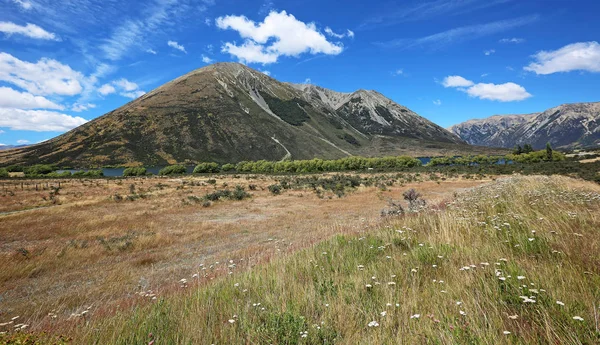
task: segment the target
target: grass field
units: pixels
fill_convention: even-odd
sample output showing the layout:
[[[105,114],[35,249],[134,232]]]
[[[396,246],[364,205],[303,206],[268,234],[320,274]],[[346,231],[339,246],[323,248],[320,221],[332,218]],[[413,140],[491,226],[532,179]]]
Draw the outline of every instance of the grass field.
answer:
[[[456,178],[432,181],[422,176],[389,174],[364,177],[360,185],[343,192],[297,185],[274,196],[267,187],[282,182],[267,176],[240,177],[167,179],[87,180],[64,181],[54,200],[49,197],[52,181],[39,181],[45,186],[4,186],[0,232],[0,301],[3,341],[22,339],[30,331],[45,342],[64,334],[75,344],[315,344],[595,344],[599,342],[600,287],[600,185],[564,177],[515,177],[468,179]],[[400,199],[408,188],[417,188],[429,205],[424,210],[395,217],[379,216],[389,198]],[[204,194],[241,184],[253,197],[239,201],[221,200],[208,205],[200,200]],[[18,334],[13,330],[18,323],[28,325]]]

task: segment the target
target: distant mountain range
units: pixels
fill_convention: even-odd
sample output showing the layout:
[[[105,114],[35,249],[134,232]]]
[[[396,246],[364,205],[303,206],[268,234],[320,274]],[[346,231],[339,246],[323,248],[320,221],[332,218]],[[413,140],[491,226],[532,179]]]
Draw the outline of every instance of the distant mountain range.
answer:
[[[0,151],[2,150],[6,150],[10,149],[24,147],[28,145],[0,145]]]
[[[549,141],[553,147],[566,149],[592,147],[600,146],[600,102],[586,103],[564,104],[539,113],[520,115],[498,115],[483,119],[470,120],[450,127],[449,130],[470,144],[494,147],[511,148],[517,145],[530,144],[536,149],[542,149]]]
[[[194,71],[165,84],[133,101],[62,135],[42,143],[0,153],[0,165],[17,164],[51,163],[80,167],[122,164],[128,165],[135,164],[155,165],[212,161],[220,163],[264,159],[268,160],[325,158],[330,159],[352,155],[373,156],[407,154],[415,156],[425,156],[476,151],[485,152],[486,148],[476,148],[469,146],[457,136],[375,91],[360,90],[350,93],[337,92],[312,85],[283,83],[239,63],[218,63]]]

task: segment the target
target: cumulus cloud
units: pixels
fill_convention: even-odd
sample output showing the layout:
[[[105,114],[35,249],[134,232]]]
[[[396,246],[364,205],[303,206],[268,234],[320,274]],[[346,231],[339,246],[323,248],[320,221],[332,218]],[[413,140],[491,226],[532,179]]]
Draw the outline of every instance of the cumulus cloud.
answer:
[[[393,77],[394,76],[399,76],[404,74],[404,73],[403,69],[398,69],[392,72]]]
[[[98,89],[98,93],[99,93],[104,96],[115,93],[116,91],[115,87],[109,84],[104,84]]]
[[[145,51],[148,53],[154,55],[158,54],[157,53],[156,51],[150,48]]]
[[[76,103],[72,105],[71,110],[75,112],[80,112],[95,108],[96,106],[95,104],[89,103],[84,104],[82,103]]]
[[[24,26],[19,25],[11,22],[0,21],[0,32],[1,32],[9,36],[14,34],[21,35],[36,39],[49,40],[54,40],[58,41],[60,39],[53,33],[51,33],[38,26],[34,24],[28,23]]]
[[[502,84],[482,83],[476,84],[466,90],[468,95],[482,99],[492,100],[504,102],[519,101],[524,100],[532,96],[531,94],[527,92],[525,88],[517,84],[510,82]]]
[[[254,42],[248,40],[240,46],[228,42],[222,47],[222,51],[230,54],[237,57],[241,61],[247,63],[258,63],[267,64],[277,62],[277,60],[280,55],[274,52],[270,53],[266,52],[263,46]]]
[[[437,99],[438,100],[434,100],[433,103],[434,105],[439,106],[442,104],[441,100]]]
[[[514,37],[515,38],[504,38],[499,40],[500,43],[511,43],[515,44],[524,43],[525,41],[526,40],[522,38],[518,38]]]
[[[525,88],[517,84],[510,82],[502,84],[484,83],[475,83],[460,76],[447,76],[442,83],[445,87],[452,87],[466,93],[470,96],[482,99],[504,102],[521,101],[533,96],[525,90]]]
[[[257,23],[244,16],[224,16],[216,19],[216,26],[222,30],[231,29],[237,31],[244,40],[242,44],[227,42],[222,47],[222,51],[236,57],[241,61],[247,63],[258,63],[267,64],[276,62],[280,56],[289,56],[296,57],[304,53],[335,55],[340,54],[343,50],[343,44],[329,42],[325,36],[318,31],[314,23],[304,23],[285,11],[277,12],[272,10],[262,22]]]
[[[12,55],[5,53],[0,53],[0,80],[13,84],[35,95],[50,95],[54,94],[59,95],[72,96],[82,92],[81,82],[84,78],[82,74],[72,69],[67,65],[64,65],[57,61],[52,59],[44,58],[35,63],[20,60]]]
[[[539,52],[533,56],[536,61],[523,68],[524,70],[534,72],[537,74],[545,75],[560,72],[568,72],[578,70],[592,72],[600,72],[600,44],[595,41],[590,42],[582,42],[570,44],[554,51],[543,51]]]
[[[29,143],[29,140],[25,140],[21,139],[23,140],[17,140],[17,144],[21,144],[21,145]]]
[[[489,49],[491,50],[486,50],[484,51],[484,55],[488,56],[494,54],[496,51],[493,49]]]
[[[33,109],[55,109],[62,110],[64,107],[51,101],[44,97],[40,96],[35,96],[27,92],[20,92],[8,87],[0,87],[0,108],[10,108]]]
[[[167,44],[168,46],[178,50],[182,52],[187,54],[187,53],[184,46],[179,44],[175,41],[171,41],[171,40],[167,42]]]
[[[63,132],[84,124],[88,121],[80,117],[75,117],[55,112],[43,110],[28,110],[8,108],[0,108],[0,127],[7,127],[13,130],[26,130],[39,132],[50,131]]]
[[[260,72],[268,76],[272,75],[271,74],[270,71],[266,70],[260,70]]]
[[[443,80],[442,85],[447,88],[450,87],[468,87],[473,85],[474,83],[471,81],[464,78],[460,76],[455,75],[453,76],[448,76]]]
[[[205,55],[202,55],[201,58],[202,58],[202,62],[207,63],[205,64],[209,64],[213,62],[214,60],[209,57]]]

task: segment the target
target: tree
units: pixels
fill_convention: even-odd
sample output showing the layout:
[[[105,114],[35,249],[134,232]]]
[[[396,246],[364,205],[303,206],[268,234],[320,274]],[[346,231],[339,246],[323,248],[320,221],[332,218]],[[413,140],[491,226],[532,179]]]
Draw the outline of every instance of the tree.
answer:
[[[520,145],[516,145],[513,151],[513,154],[518,155],[522,154],[523,153],[523,149]]]
[[[530,144],[525,144],[523,147],[523,153],[530,153],[534,151],[532,145]]]
[[[553,150],[551,146],[550,142],[547,142],[546,147],[546,158],[548,161],[552,161],[553,159]]]

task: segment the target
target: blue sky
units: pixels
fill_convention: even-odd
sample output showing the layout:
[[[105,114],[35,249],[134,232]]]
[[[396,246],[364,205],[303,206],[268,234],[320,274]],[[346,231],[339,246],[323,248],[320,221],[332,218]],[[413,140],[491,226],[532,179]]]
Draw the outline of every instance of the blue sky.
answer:
[[[493,115],[537,112],[563,103],[600,101],[600,20],[600,2],[595,0],[531,0],[344,1],[312,0],[295,1],[175,0],[118,1],[114,0],[0,0],[0,143],[11,145],[37,142],[48,139],[112,110],[176,77],[213,62],[240,61],[279,80],[300,83],[307,81],[334,90],[348,92],[360,89],[374,89],[444,127],[470,119]]]

